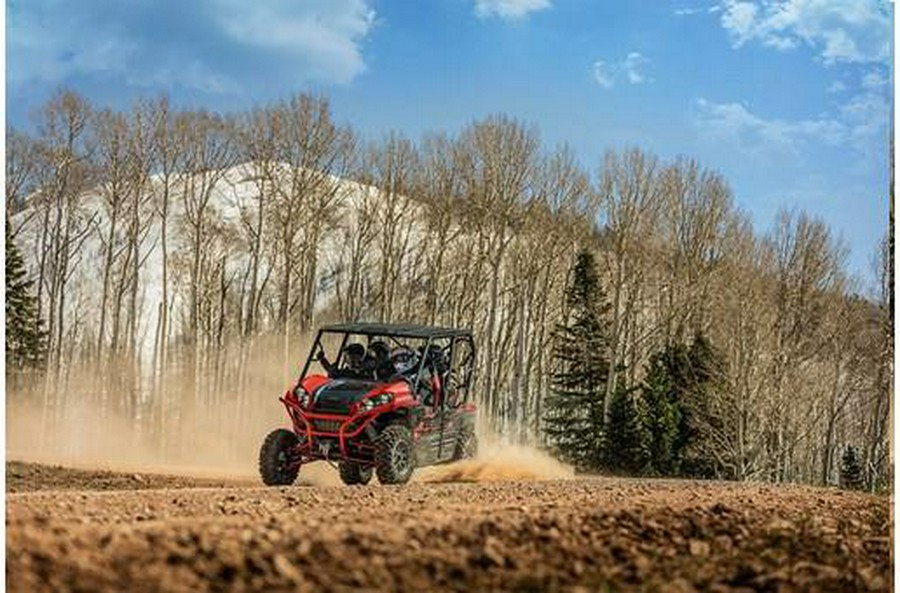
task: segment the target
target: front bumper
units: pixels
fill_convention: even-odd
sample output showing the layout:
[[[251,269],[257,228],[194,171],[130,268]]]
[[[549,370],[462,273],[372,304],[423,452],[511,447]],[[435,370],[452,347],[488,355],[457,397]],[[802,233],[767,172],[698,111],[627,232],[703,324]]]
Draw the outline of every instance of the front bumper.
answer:
[[[317,460],[349,460],[368,465],[373,463],[375,430],[372,423],[377,416],[377,408],[361,414],[344,415],[310,412],[301,408],[297,402],[286,395],[279,398],[292,420],[294,432],[301,438],[297,449],[299,464]]]

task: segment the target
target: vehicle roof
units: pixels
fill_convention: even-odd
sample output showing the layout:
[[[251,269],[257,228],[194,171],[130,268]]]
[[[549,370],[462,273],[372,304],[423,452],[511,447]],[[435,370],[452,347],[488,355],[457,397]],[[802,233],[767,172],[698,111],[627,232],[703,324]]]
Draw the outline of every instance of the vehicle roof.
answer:
[[[409,324],[356,323],[342,323],[322,326],[320,331],[357,334],[373,336],[391,336],[415,338],[435,338],[472,336],[471,330]]]

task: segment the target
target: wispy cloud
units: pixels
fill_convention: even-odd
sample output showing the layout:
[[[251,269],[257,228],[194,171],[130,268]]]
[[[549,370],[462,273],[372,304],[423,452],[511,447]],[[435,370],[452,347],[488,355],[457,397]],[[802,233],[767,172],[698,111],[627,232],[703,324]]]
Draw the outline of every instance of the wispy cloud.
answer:
[[[841,117],[848,127],[848,139],[851,145],[868,156],[878,156],[876,153],[885,149],[890,131],[891,111],[890,99],[887,94],[887,85],[885,80],[884,84],[867,87],[864,91],[853,96],[840,108]]]
[[[498,17],[507,20],[514,20],[521,19],[533,12],[550,8],[552,4],[550,0],[476,0],[475,5],[475,13],[478,17],[483,18]]]
[[[8,4],[8,81],[14,86],[33,82],[59,84],[77,76],[123,79],[130,85],[160,88],[182,87],[208,93],[234,93],[250,84],[292,86],[307,82],[346,83],[365,70],[362,47],[375,25],[375,14],[368,0],[332,0],[328,2],[302,3],[284,0],[253,4],[239,0],[201,0],[184,4],[173,0],[139,0],[126,4],[109,0],[72,4],[52,0],[30,0]]]
[[[615,72],[614,67],[601,60],[596,60],[593,65],[593,76],[595,81],[601,86],[608,89],[613,88],[615,81]]]
[[[794,121],[763,117],[753,112],[744,105],[736,102],[718,103],[701,98],[695,103],[695,121],[705,135],[748,152],[795,151],[802,142],[812,139],[830,144],[838,144],[845,137],[846,131],[845,126],[839,122],[829,118],[809,119]]]
[[[778,50],[787,51],[804,44],[815,49],[826,64],[841,62],[887,62],[891,56],[892,20],[888,3],[881,0],[723,0],[721,24],[729,33],[736,47],[755,41]]]
[[[874,70],[865,74],[862,78],[861,83],[863,88],[871,90],[881,89],[886,86],[889,82],[887,78],[881,71]]]
[[[688,16],[692,16],[706,13],[711,14],[721,11],[721,6],[717,3],[715,3],[704,7],[687,7],[677,8],[674,10],[674,14],[681,17]]]
[[[612,63],[602,60],[595,60],[592,70],[594,80],[602,87],[608,89],[613,88],[618,80],[623,79],[630,84],[635,85],[653,81],[645,72],[651,63],[650,59],[637,52],[630,52],[623,60]]]
[[[641,54],[637,52],[630,52],[623,63],[622,68],[629,83],[634,84],[640,84],[647,81],[646,75],[643,71],[644,67],[648,65],[650,61]]]
[[[830,94],[834,94],[841,93],[847,90],[848,88],[844,82],[838,80],[834,81],[827,87],[826,92]]]
[[[885,92],[887,82],[876,73],[868,73],[861,83],[862,91],[853,95],[832,113],[813,118],[789,120],[763,116],[736,102],[717,103],[700,98],[694,106],[694,121],[704,135],[715,140],[732,146],[742,151],[759,155],[775,155],[787,152],[797,153],[809,144],[822,144],[830,146],[848,145],[860,154],[870,157],[882,150],[886,141],[890,119],[890,104]]]

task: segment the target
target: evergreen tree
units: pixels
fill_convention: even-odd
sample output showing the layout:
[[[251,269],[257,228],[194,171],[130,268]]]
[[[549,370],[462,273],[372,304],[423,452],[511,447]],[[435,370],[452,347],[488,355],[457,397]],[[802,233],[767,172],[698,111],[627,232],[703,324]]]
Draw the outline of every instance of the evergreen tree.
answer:
[[[609,309],[596,269],[593,255],[584,249],[578,254],[566,296],[566,311],[564,322],[558,325],[553,335],[553,371],[551,377],[551,393],[548,399],[544,427],[550,443],[564,460],[574,464],[579,469],[597,468],[602,462],[604,390],[610,366],[610,346],[605,317]]]
[[[848,446],[842,455],[840,467],[840,487],[847,489],[858,490],[862,489],[864,485],[863,470],[858,453],[854,446]]]
[[[30,368],[39,368],[43,365],[46,347],[45,336],[36,298],[31,294],[31,281],[27,279],[27,273],[23,259],[11,236],[8,222],[6,228],[6,262],[5,266],[6,278],[6,301],[5,305],[6,319],[6,364],[8,373]]]
[[[680,399],[682,411],[681,424],[679,430],[679,448],[684,451],[681,469],[683,475],[709,478],[723,475],[726,470],[714,456],[709,453],[718,445],[710,441],[712,432],[720,434],[726,431],[726,426],[734,426],[736,421],[722,416],[736,411],[714,406],[710,402],[725,388],[724,381],[726,374],[725,361],[704,334],[697,333],[687,351],[687,364],[684,374],[683,392]]]
[[[651,357],[642,391],[646,409],[646,422],[650,435],[651,469],[659,475],[688,475],[698,477],[711,477],[717,474],[717,462],[706,453],[700,442],[705,436],[700,427],[719,427],[723,419],[713,417],[709,401],[715,389],[720,389],[724,363],[709,341],[699,333],[690,345],[670,344]]]
[[[615,471],[638,475],[647,471],[651,460],[650,444],[652,436],[649,430],[646,407],[636,390],[619,386],[614,392],[610,407],[610,414],[604,446],[606,466]]]
[[[642,394],[647,412],[645,418],[646,428],[650,436],[649,443],[650,464],[648,468],[658,475],[674,475],[680,467],[680,432],[682,413],[679,403],[673,367],[679,353],[672,347],[668,347],[664,351],[654,354],[651,358],[642,390]]]

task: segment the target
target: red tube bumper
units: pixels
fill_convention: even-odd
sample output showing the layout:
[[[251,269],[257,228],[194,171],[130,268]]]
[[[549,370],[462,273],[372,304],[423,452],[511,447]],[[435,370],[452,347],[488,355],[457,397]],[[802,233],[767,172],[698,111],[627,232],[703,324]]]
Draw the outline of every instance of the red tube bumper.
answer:
[[[378,407],[363,414],[341,415],[308,412],[299,406],[298,401],[286,394],[278,399],[284,404],[287,411],[292,420],[294,432],[302,439],[298,448],[301,458],[301,463],[327,457],[326,452],[316,448],[316,437],[323,437],[337,440],[339,447],[341,458],[361,461],[365,461],[352,454],[350,443],[356,437],[377,417]],[[337,430],[322,430],[316,428],[316,421],[337,423]],[[365,448],[364,444],[353,449]]]

